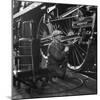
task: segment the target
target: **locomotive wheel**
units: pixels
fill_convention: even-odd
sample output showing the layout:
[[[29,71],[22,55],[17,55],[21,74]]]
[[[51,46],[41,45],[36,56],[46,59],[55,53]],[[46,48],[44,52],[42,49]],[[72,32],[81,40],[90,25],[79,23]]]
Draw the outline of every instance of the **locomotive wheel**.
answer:
[[[75,38],[67,41],[67,43],[71,44],[70,45],[69,48],[70,46],[68,57],[68,62],[66,63],[66,67],[67,67],[72,70],[77,71],[81,70],[82,67],[86,60],[86,59],[88,52],[89,47],[90,39],[92,33],[88,35],[85,33],[83,36],[82,33],[75,32],[72,27],[72,19],[68,19],[66,20],[62,20],[48,24],[52,26],[49,27],[52,29],[52,32],[56,30],[58,30],[62,31],[62,33],[66,36],[71,36],[73,37],[75,35],[80,36],[80,39]],[[39,29],[39,33],[42,39],[43,38],[48,36],[52,33],[50,33],[48,25],[45,24],[45,27],[43,27],[43,20],[40,20]],[[47,46],[43,46],[41,47],[42,55],[42,59],[41,64],[44,63],[46,63],[46,59],[44,58],[47,58],[47,50],[48,46],[46,45]],[[43,30],[45,31],[40,31]]]

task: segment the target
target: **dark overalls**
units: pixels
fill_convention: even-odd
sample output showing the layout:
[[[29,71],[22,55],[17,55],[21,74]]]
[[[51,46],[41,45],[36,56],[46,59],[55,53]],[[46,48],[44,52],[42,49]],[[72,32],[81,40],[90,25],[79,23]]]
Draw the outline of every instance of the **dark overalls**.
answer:
[[[47,67],[51,76],[52,78],[52,76],[63,77],[65,73],[66,69],[60,69],[60,67],[63,62],[65,58],[66,52],[64,52],[65,46],[63,45],[61,44],[63,43],[57,42],[52,41],[48,48],[48,58]]]

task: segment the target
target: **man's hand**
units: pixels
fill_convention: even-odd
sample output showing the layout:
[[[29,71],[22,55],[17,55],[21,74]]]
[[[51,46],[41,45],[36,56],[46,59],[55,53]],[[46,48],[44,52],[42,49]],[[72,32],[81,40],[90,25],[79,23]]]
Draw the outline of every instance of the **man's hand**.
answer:
[[[67,45],[64,50],[66,52],[70,51],[69,50],[69,47]]]

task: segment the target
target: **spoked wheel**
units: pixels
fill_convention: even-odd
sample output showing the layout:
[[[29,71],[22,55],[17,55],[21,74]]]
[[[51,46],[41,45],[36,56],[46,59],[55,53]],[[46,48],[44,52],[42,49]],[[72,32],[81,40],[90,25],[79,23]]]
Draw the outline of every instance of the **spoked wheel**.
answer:
[[[92,33],[91,28],[80,28],[74,29],[72,26],[73,19],[74,20],[78,20],[76,19],[68,18],[70,19],[60,20],[62,19],[55,21],[47,23],[49,24],[44,24],[43,22],[43,18],[41,21],[40,19],[39,29],[40,39],[45,38],[44,41],[44,42],[41,47],[42,61],[44,61],[40,63],[43,64],[41,63],[46,63],[47,52],[48,44],[53,40],[49,40],[51,39],[46,37],[50,36],[55,30],[58,30],[62,32],[63,34],[62,40],[64,44],[67,44],[69,47],[68,61],[66,63],[66,67],[67,67],[72,70],[77,71],[81,70],[82,67],[86,60],[86,59],[88,52],[90,42],[90,38],[92,35]],[[65,39],[65,41],[63,41],[64,37]],[[40,31],[43,30],[45,31]],[[49,28],[48,26],[49,25]],[[91,33],[88,33],[89,32]],[[43,43],[43,40],[42,41]]]

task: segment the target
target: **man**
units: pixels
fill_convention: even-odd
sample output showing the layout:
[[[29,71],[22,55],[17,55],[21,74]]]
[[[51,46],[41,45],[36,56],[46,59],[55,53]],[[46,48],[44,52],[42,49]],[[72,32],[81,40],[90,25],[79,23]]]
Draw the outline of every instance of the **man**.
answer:
[[[58,30],[56,30],[53,32],[52,41],[49,46],[48,49],[48,53],[47,57],[48,55],[47,67],[50,73],[51,78],[52,76],[56,76],[62,78],[64,78],[66,71],[66,67],[64,68],[60,68],[60,67],[65,59],[65,55],[66,57],[69,50],[69,46],[66,45],[65,47],[64,44],[63,44],[60,42],[62,34],[62,32]],[[67,58],[66,59],[67,61]]]

